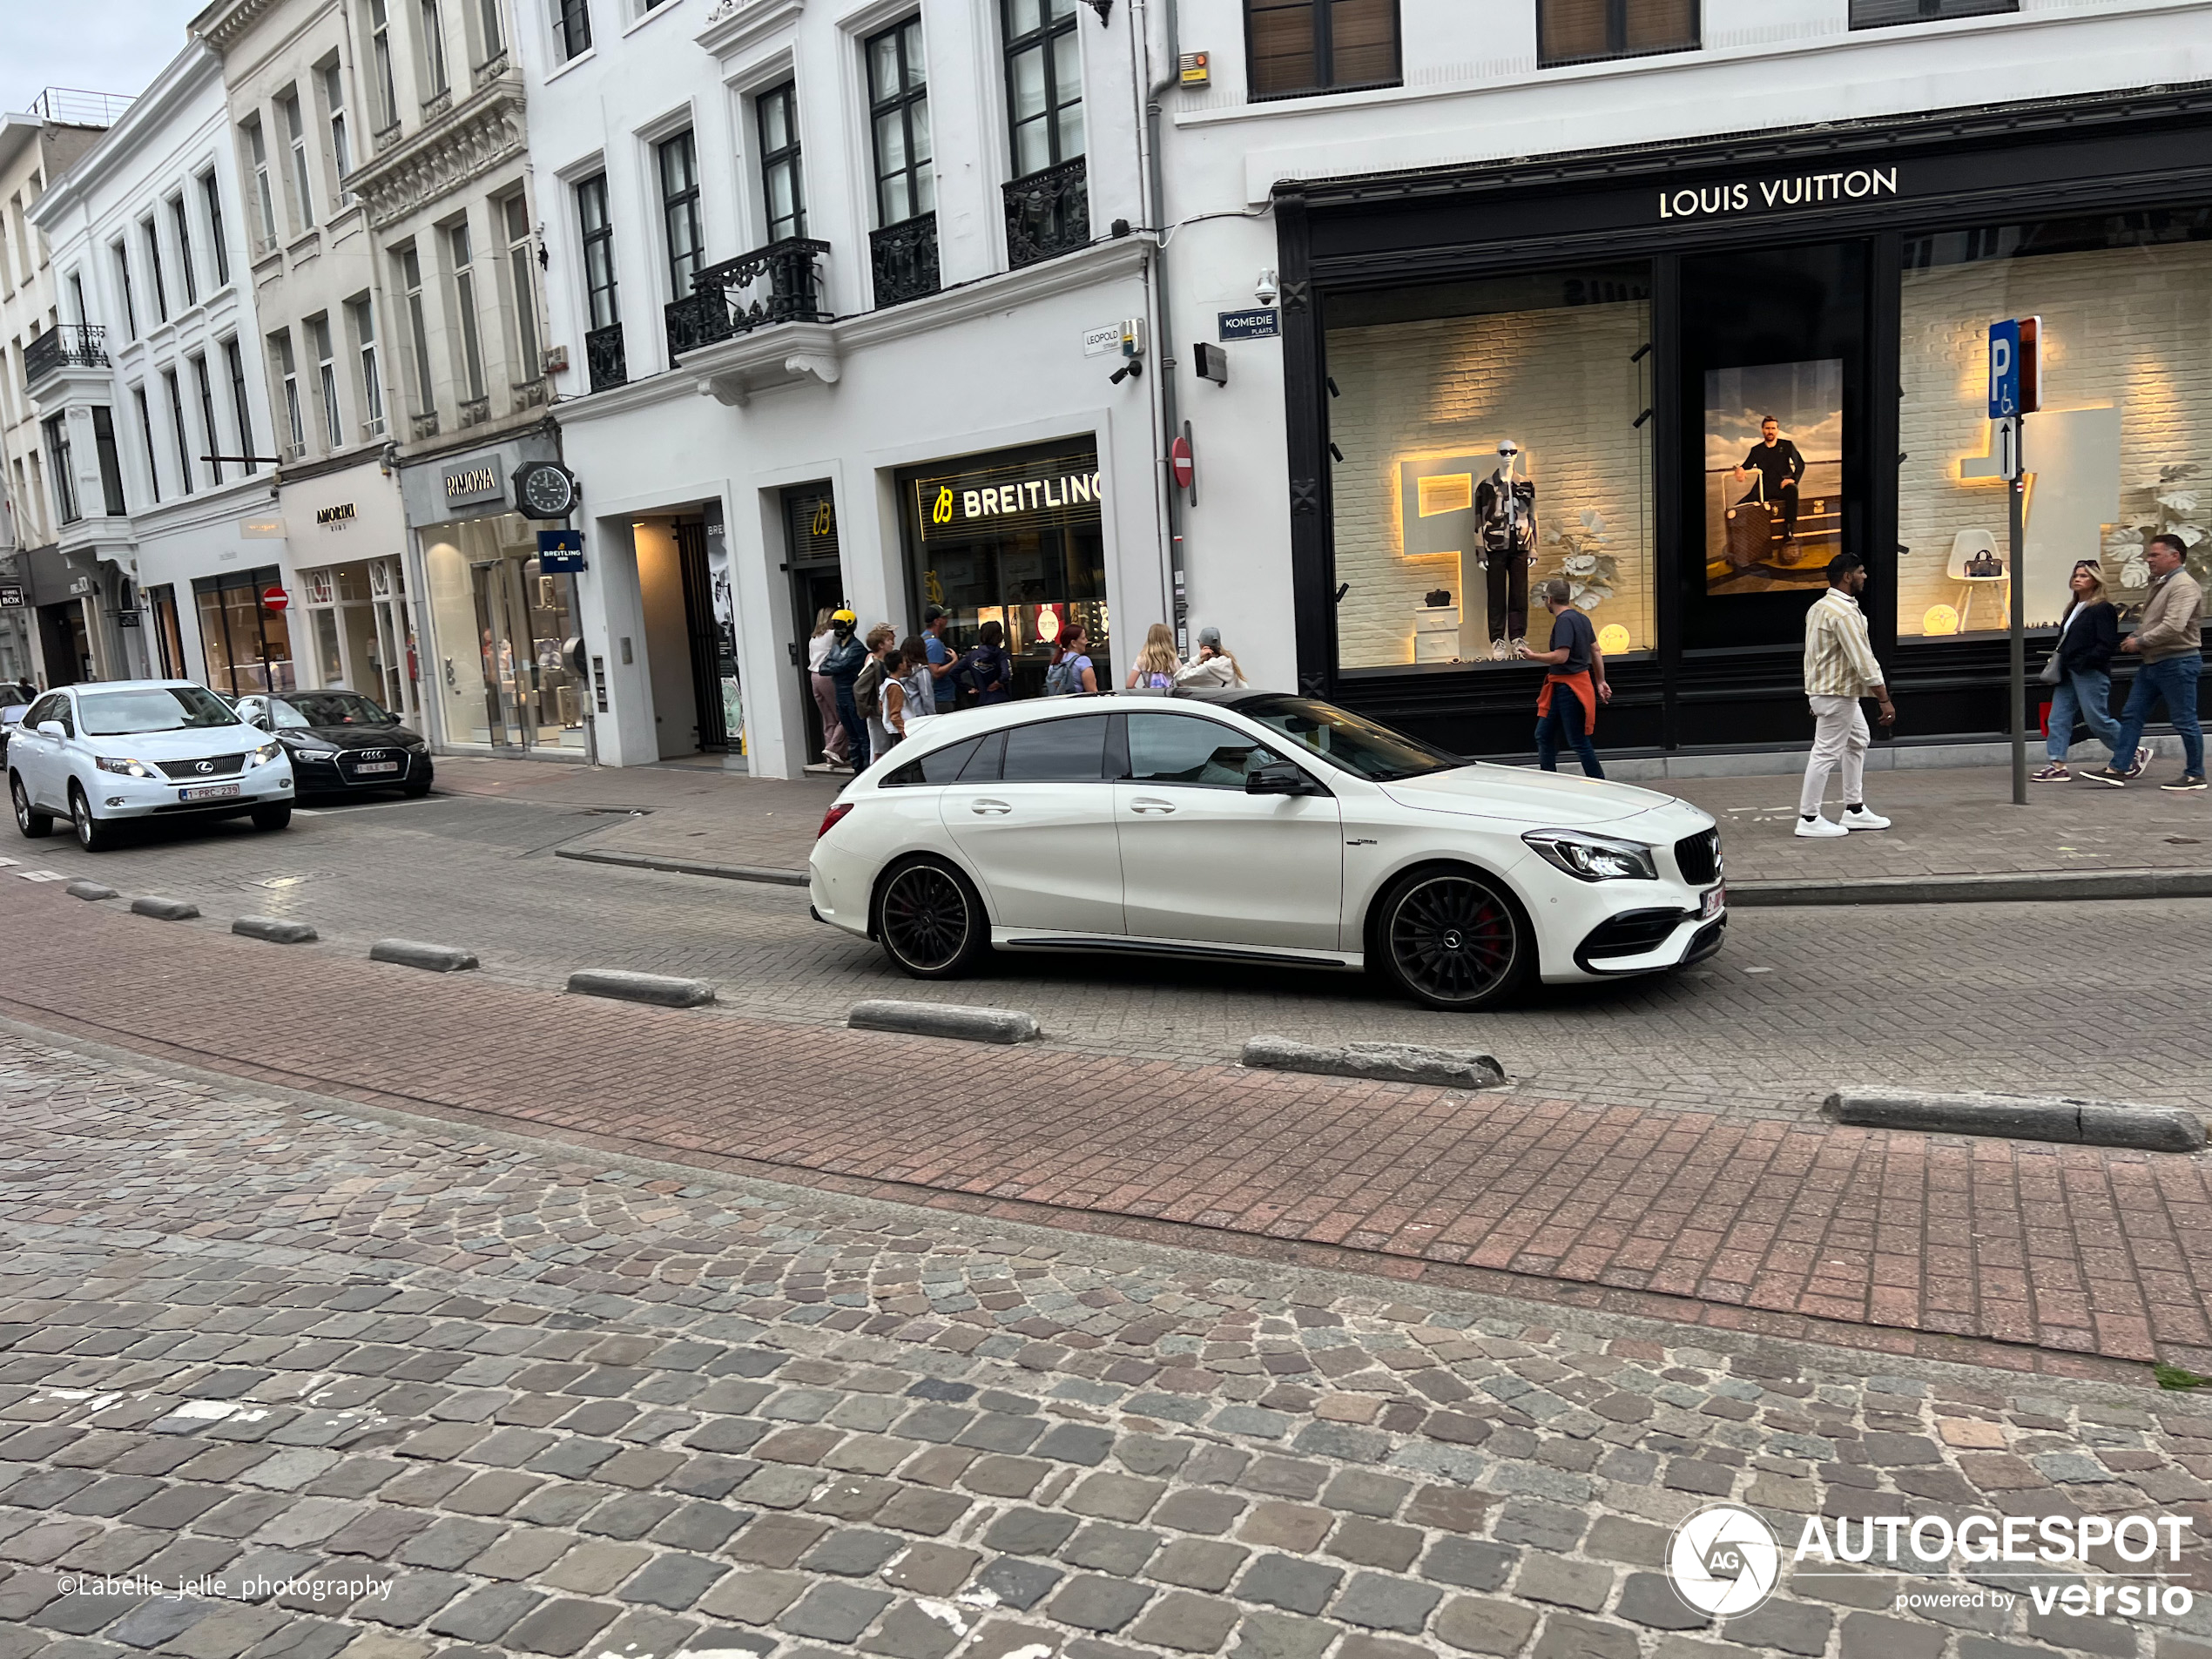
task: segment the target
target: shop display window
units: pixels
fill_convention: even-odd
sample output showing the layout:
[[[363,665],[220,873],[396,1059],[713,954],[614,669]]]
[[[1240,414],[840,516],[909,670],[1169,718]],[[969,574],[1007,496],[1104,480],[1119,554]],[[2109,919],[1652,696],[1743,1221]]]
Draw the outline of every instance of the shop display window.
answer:
[[[435,655],[432,692],[441,702],[447,741],[495,746],[583,748],[583,689],[562,655],[563,641],[577,632],[567,580],[540,572],[532,522],[513,513],[448,523],[422,532]]]
[[[1532,592],[1546,578],[1565,577],[1609,658],[1653,649],[1654,569],[1649,266],[1629,262],[1332,297],[1327,314],[1328,434],[1336,453],[1332,475],[1337,651],[1339,671],[1471,669],[1513,660],[1516,641],[1547,650],[1551,620]]]
[[[259,597],[266,588],[282,585],[279,568],[271,566],[216,578],[199,578],[192,584],[210,689],[235,697],[271,691],[287,691],[296,689],[287,614],[266,609]]]
[[[2030,628],[2054,626],[2064,614],[2068,578],[2077,560],[2094,560],[2123,617],[2145,599],[2150,576],[2144,556],[2150,536],[2172,530],[2189,546],[2189,568],[2204,579],[2212,541],[2212,209],[2195,208],[1969,228],[1905,239],[1901,302],[1899,489],[1898,632],[1902,641],[2002,633],[2008,626],[2011,579],[2007,494],[1993,460],[1986,401],[1988,326],[2006,318],[2040,318],[2041,408],[2025,420],[2022,451],[2029,476],[2022,571],[2024,617]]]

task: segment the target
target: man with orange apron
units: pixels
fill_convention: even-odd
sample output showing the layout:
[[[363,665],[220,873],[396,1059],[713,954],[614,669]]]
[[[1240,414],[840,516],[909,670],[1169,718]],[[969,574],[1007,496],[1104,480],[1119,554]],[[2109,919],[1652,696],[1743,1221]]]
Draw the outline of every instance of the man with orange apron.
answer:
[[[1604,777],[1591,737],[1599,703],[1609,701],[1611,691],[1593,626],[1585,614],[1570,603],[1570,584],[1556,577],[1541,584],[1538,595],[1551,615],[1550,650],[1540,652],[1523,645],[1518,654],[1522,659],[1547,664],[1549,669],[1538,692],[1535,739],[1541,768],[1555,772],[1561,737],[1575,750],[1588,777]]]

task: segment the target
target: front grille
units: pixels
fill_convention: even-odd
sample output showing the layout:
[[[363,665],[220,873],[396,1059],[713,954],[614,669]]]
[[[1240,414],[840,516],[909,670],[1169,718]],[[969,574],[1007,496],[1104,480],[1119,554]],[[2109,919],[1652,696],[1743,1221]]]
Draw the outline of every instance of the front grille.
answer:
[[[163,761],[156,763],[165,776],[173,780],[187,783],[237,776],[241,772],[246,757],[241,753],[192,760]]]
[[[1661,948],[1690,913],[1675,909],[1655,908],[1629,911],[1612,917],[1592,932],[1584,941],[1577,955],[1588,960],[1639,955]]]
[[[1696,887],[1707,886],[1718,880],[1722,872],[1719,833],[1716,828],[1680,839],[1674,846],[1674,855],[1680,873],[1685,883]]]
[[[409,769],[409,753],[404,748],[391,748],[341,752],[336,764],[341,776],[349,781],[367,783],[389,782],[404,779]],[[362,774],[360,769],[365,765],[388,765],[395,762],[397,769]]]

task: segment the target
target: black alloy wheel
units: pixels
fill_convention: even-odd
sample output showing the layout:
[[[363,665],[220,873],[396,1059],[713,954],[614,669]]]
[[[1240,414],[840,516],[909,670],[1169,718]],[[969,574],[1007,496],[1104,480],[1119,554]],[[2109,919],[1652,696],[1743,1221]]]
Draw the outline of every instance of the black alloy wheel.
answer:
[[[966,880],[947,866],[930,860],[918,860],[894,869],[883,883],[877,902],[876,934],[893,963],[910,976],[927,979],[950,978],[965,973],[988,946],[988,925],[981,900]]]
[[[31,804],[26,787],[19,775],[11,775],[10,782],[12,804],[19,832],[27,839],[42,838],[51,834],[53,828],[53,819],[51,814],[36,810]]]
[[[115,833],[111,826],[93,815],[86,796],[81,787],[72,784],[70,793],[72,825],[78,842],[82,849],[89,853],[106,851],[113,843]]]
[[[1511,995],[1526,975],[1532,948],[1525,925],[1514,906],[1493,883],[1467,870],[1417,871],[1393,888],[1382,904],[1376,941],[1386,972],[1407,995],[1433,1008],[1462,1012],[1488,1006]]]

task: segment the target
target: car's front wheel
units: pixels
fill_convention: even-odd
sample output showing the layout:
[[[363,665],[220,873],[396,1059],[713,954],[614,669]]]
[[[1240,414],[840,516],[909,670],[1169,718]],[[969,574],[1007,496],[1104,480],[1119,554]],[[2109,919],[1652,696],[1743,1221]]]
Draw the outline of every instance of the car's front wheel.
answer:
[[[19,775],[11,774],[10,781],[12,805],[18,830],[25,838],[37,839],[50,835],[53,828],[53,815],[37,810],[33,806],[25,785]]]
[[[280,831],[287,827],[291,821],[293,807],[288,804],[255,808],[251,813],[251,820],[257,830],[266,832]]]
[[[72,783],[70,792],[70,803],[72,826],[77,841],[85,852],[93,853],[105,851],[113,845],[115,832],[111,825],[95,817],[82,787]]]
[[[1390,888],[1378,907],[1372,941],[1373,961],[1399,990],[1429,1008],[1467,1012],[1493,1005],[1515,992],[1532,967],[1535,943],[1518,907],[1494,880],[1457,867],[1413,872]]]
[[[880,884],[876,900],[874,934],[892,962],[909,976],[924,979],[951,979],[969,972],[988,948],[989,924],[980,896],[963,874],[934,859],[914,859],[894,867]]]

